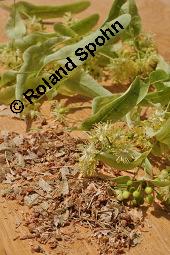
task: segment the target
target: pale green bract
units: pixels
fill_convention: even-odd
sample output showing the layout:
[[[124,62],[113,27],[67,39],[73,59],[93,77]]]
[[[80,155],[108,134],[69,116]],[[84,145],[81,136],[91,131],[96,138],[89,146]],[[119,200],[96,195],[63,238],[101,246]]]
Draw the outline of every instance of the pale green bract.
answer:
[[[138,13],[138,10],[136,5],[135,0],[128,0],[129,2],[129,13],[132,17],[132,20],[130,26],[130,32],[135,36],[139,35],[141,31],[142,26],[141,25],[141,19]]]
[[[50,5],[43,5],[37,6],[39,5],[34,5],[30,3],[23,1],[21,1],[17,3],[16,4],[6,8],[6,9],[10,11],[14,9],[15,9],[25,17],[25,18],[29,16],[35,16],[38,18],[45,19],[61,17],[67,12],[76,13],[78,13],[84,10],[90,6],[90,2],[88,1],[81,1],[76,3],[63,5],[54,6]],[[4,7],[5,9],[5,4]]]
[[[127,0],[114,0],[110,11],[108,16],[105,22],[105,23],[108,22],[109,22],[114,19],[120,15],[120,11],[122,6]]]
[[[58,36],[58,34],[56,33],[49,33],[41,32],[37,32],[25,36],[21,38],[16,39],[14,43],[13,44],[16,48],[22,50],[20,51],[24,51],[31,46],[43,43],[45,41],[51,38],[54,38],[59,37],[59,40],[62,40],[63,38],[63,41],[67,39],[69,39],[65,36]]]
[[[65,46],[65,47],[50,55],[45,58],[44,63],[45,64],[47,64],[54,61],[60,61],[65,59],[68,57],[72,58],[73,62],[78,66],[82,65],[84,63],[81,61],[76,57],[75,56],[75,51],[79,48],[83,48],[90,43],[95,41],[95,39],[99,36],[101,36],[101,32],[99,28],[98,30],[85,37],[79,42],[72,45]],[[122,31],[127,28],[130,23],[131,19],[131,16],[127,14],[119,16],[117,19],[116,19],[107,23],[101,28],[104,30],[108,28],[117,21],[125,28],[122,30],[120,30],[120,32],[116,34],[114,38],[118,36]],[[96,52],[100,49],[103,47],[101,46],[96,45]]]
[[[73,37],[78,36],[84,35],[90,32],[91,32],[91,30],[97,23],[99,19],[99,15],[97,14],[93,14],[86,18],[76,22],[74,22],[74,24],[70,26],[67,26],[62,23],[56,23],[54,26],[54,30],[60,34],[60,35],[69,36]]]
[[[97,14],[93,14],[88,17],[74,23],[71,27],[72,30],[79,35],[79,36],[84,35],[87,33],[91,32],[92,28],[96,25],[99,20],[99,15]]]

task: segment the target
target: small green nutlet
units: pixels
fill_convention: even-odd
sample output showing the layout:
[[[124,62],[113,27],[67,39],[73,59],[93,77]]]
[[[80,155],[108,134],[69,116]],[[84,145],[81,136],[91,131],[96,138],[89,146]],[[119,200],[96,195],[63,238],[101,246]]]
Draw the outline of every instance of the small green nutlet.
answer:
[[[127,186],[132,186],[133,182],[134,181],[130,180],[127,182]]]
[[[128,199],[130,196],[130,192],[128,191],[123,191],[123,195],[122,193],[123,199]]]
[[[122,191],[118,190],[117,192],[117,196],[116,197],[119,201],[123,201],[124,197],[123,199],[123,195]]]
[[[133,192],[133,197],[137,199],[141,196],[141,195],[140,191],[137,190]]]
[[[59,110],[59,113],[62,114],[67,113],[69,111],[68,108],[62,107],[64,108],[60,108]]]
[[[148,204],[152,204],[154,200],[154,199],[153,195],[149,194],[145,199]]]
[[[145,188],[145,193],[147,194],[151,194],[153,191],[152,187],[149,187],[149,186]]]
[[[116,195],[122,194],[122,191],[118,189],[116,189],[115,192]]]

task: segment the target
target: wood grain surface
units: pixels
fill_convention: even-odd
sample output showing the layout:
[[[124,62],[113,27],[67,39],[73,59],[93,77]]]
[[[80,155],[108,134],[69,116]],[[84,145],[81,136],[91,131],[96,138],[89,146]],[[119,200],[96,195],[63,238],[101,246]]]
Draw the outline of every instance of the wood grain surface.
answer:
[[[155,37],[159,51],[167,60],[170,60],[170,0],[137,0],[137,1],[142,19],[144,30],[153,33]],[[167,213],[163,212],[159,207],[149,209],[145,214],[146,218],[150,227],[149,232],[143,233],[143,240],[141,244],[127,252],[128,255],[139,255],[143,254],[148,255],[170,255],[170,228],[169,217]],[[32,255],[29,245],[29,241],[21,241],[17,239],[20,230],[26,233],[26,229],[21,227],[17,228],[15,223],[19,221],[23,211],[28,210],[18,205],[14,202],[7,202],[1,198],[0,201],[0,255]],[[67,255],[98,255],[96,244],[90,245],[84,240],[79,240],[67,248]],[[100,23],[104,20],[106,14],[111,6],[112,0],[91,0],[92,5],[89,9],[85,11],[83,15],[85,16],[90,13],[98,12],[101,16]],[[0,116],[0,130],[6,130],[24,132],[25,124],[21,121],[15,120],[10,117],[4,117]],[[4,27],[7,20],[7,13],[0,9],[0,25],[1,29],[0,42],[3,42],[7,39],[4,31]],[[70,3],[75,1],[73,0],[33,0],[28,2],[47,4],[52,3],[50,4]],[[88,115],[88,111],[82,111],[73,116],[80,120]],[[51,252],[45,247],[46,255],[49,254],[53,255],[60,254],[58,250]],[[43,114],[48,117],[49,113],[46,109]],[[12,3],[13,1],[8,0],[4,2]]]

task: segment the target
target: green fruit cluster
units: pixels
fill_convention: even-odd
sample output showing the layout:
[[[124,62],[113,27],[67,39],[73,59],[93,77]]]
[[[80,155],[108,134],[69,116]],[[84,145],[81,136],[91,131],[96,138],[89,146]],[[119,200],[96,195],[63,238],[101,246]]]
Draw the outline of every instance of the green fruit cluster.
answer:
[[[154,201],[154,191],[152,187],[147,185],[147,183],[145,182],[138,183],[138,185],[136,185],[136,183],[131,180],[129,180],[124,186],[117,189],[115,191],[116,198],[120,201],[122,201],[129,202],[131,205],[136,206],[142,205],[145,201],[148,204],[152,204]]]

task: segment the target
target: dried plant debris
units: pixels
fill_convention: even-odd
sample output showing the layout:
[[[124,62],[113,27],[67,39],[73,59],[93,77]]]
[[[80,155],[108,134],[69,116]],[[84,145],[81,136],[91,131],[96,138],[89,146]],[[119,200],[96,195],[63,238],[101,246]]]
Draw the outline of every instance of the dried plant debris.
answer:
[[[107,181],[91,179],[92,178],[82,178],[77,168],[77,162],[79,153],[78,148],[82,141],[70,137],[70,135],[57,128],[30,133],[22,136],[12,133],[0,137],[1,147],[6,146],[5,155],[8,165],[9,171],[5,176],[4,183],[10,184],[9,188],[1,191],[1,195],[8,199],[17,200],[19,204],[30,207],[23,217],[23,224],[28,227],[30,233],[24,236],[20,236],[20,239],[36,239],[40,244],[46,244],[52,249],[57,248],[60,242],[71,239],[72,234],[63,231],[69,226],[79,224],[92,230],[92,234],[89,238],[89,240],[97,239],[99,247],[99,254],[119,254],[123,252],[128,248],[137,244],[140,240],[140,234],[138,227],[141,223],[142,219],[141,214],[133,214],[129,209],[119,202],[110,194]],[[32,251],[42,252],[40,245],[32,247]],[[4,150],[0,154],[4,155]]]

